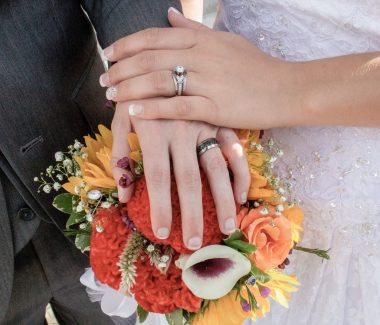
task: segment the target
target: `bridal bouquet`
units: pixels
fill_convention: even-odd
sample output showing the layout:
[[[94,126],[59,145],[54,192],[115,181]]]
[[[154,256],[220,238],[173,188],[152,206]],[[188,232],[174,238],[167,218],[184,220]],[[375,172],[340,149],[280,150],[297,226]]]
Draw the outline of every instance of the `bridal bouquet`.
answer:
[[[269,312],[271,299],[286,307],[291,293],[297,290],[298,282],[295,276],[286,275],[283,270],[289,263],[288,255],[294,250],[300,250],[316,254],[328,259],[327,251],[298,247],[302,230],[303,211],[289,200],[291,187],[273,173],[275,160],[284,153],[271,140],[260,144],[261,131],[243,130],[236,131],[245,150],[251,173],[251,182],[247,204],[237,207],[238,230],[228,237],[223,236],[219,229],[213,198],[206,178],[202,174],[202,185],[204,220],[203,247],[197,251],[189,251],[183,244],[182,239],[179,200],[174,179],[172,185],[173,220],[170,238],[162,240],[156,238],[151,228],[148,193],[144,177],[143,157],[136,134],[130,133],[128,139],[132,154],[119,160],[116,165],[126,171],[119,183],[121,187],[135,184],[135,193],[127,206],[118,202],[117,189],[110,166],[112,142],[112,132],[103,126],[99,126],[99,133],[93,138],[89,136],[84,137],[85,145],[76,140],[65,152],[56,152],[55,157],[56,163],[34,180],[39,183],[39,190],[47,193],[64,189],[65,193],[57,195],[53,202],[54,207],[69,215],[66,226],[68,235],[76,236],[75,244],[82,252],[89,251],[91,266],[97,280],[120,292],[134,301],[132,313],[136,310],[141,323],[148,317],[149,312],[165,314],[168,324],[241,324],[246,317],[255,320]]]

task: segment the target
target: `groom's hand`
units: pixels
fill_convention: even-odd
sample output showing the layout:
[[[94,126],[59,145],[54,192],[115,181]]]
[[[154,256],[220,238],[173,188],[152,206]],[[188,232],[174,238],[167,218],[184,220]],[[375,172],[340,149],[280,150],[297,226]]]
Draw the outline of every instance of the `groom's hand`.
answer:
[[[129,102],[118,103],[112,126],[114,138],[113,153],[113,171],[117,184],[124,171],[116,166],[116,162],[129,154],[127,136],[131,129],[131,122],[138,136],[144,159],[144,171],[149,195],[152,227],[156,237],[163,239],[168,237],[170,233],[172,216],[171,189],[171,161],[179,195],[182,220],[183,239],[187,248],[195,250],[202,246],[203,229],[202,191],[198,161],[195,147],[203,140],[216,137],[220,143],[222,151],[229,161],[234,174],[234,185],[236,201],[241,203],[245,202],[250,180],[247,162],[238,139],[233,131],[225,129],[220,129],[201,122],[173,121],[149,121],[138,119],[130,119],[128,112]],[[236,209],[234,196],[225,160],[219,148],[215,148],[208,151],[201,156],[199,162],[208,178],[213,196],[215,201],[220,229],[225,234],[229,234],[236,229]],[[132,194],[132,190],[119,187],[119,197],[121,202],[126,202]]]

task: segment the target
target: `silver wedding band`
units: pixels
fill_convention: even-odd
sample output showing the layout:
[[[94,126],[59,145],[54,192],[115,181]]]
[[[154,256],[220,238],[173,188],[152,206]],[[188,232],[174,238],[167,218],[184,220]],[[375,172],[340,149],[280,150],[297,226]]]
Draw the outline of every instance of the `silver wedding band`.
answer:
[[[174,82],[176,94],[178,96],[180,96],[185,92],[187,80],[187,70],[182,66],[177,66],[173,69],[172,73],[172,77]]]
[[[220,146],[216,138],[208,138],[200,143],[197,147],[197,152],[198,158],[209,150],[215,148],[219,148]]]

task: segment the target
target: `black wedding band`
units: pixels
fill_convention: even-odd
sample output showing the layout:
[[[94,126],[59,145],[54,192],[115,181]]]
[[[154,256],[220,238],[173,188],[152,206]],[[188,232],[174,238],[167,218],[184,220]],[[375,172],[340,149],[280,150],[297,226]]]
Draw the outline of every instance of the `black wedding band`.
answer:
[[[220,146],[216,138],[208,138],[200,143],[197,147],[197,153],[198,157],[199,157],[206,152],[211,149],[215,148],[219,148]]]

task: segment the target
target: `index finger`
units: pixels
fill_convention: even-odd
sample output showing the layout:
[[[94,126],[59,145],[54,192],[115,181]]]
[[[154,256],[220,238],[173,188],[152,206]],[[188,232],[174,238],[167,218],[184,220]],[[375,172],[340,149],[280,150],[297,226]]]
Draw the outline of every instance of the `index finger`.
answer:
[[[132,56],[144,50],[167,49],[185,49],[193,47],[197,42],[199,31],[185,28],[149,28],[127,36],[118,40],[105,49],[103,52],[105,58],[110,61],[117,61],[124,58]]]

